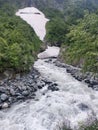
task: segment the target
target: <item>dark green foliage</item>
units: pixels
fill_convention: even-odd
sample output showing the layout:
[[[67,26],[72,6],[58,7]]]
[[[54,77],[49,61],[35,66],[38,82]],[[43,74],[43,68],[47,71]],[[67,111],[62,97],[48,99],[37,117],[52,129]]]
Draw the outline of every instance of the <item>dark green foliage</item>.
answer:
[[[68,31],[67,25],[63,19],[59,18],[55,18],[51,20],[47,25],[47,30],[46,41],[52,45],[62,46],[61,45],[64,41],[65,43],[66,37],[67,36],[65,36]]]
[[[47,8],[43,8],[42,10],[47,18],[51,19],[58,18],[64,19],[64,13],[58,10],[59,9]]]
[[[41,42],[37,36],[36,36],[34,31],[33,30],[29,25],[14,14],[14,8],[10,8],[12,7],[7,4],[3,6],[0,11],[0,46],[0,72],[1,72],[7,69],[11,68],[15,70],[16,71],[25,71],[29,70],[33,63],[40,48],[40,44]],[[4,9],[6,8],[7,6],[7,9]],[[7,13],[6,11],[7,10]]]
[[[92,13],[93,14],[86,14],[83,19],[79,20],[77,25],[74,26],[70,28],[70,33],[67,34],[67,42],[65,46],[67,48],[65,52],[63,52],[63,55],[66,62],[72,64],[76,66],[77,65],[78,65],[82,66],[85,71],[90,71],[96,73],[98,73],[98,25],[97,27],[98,20],[98,16],[96,14]]]
[[[78,0],[75,2],[75,0],[64,0],[60,3],[64,2],[62,3],[66,6],[63,8],[63,13],[54,9],[49,10],[49,7],[46,11],[47,16],[51,19],[48,23],[46,27],[47,27],[47,29],[46,42],[51,45],[62,46],[60,47],[64,49],[61,49],[61,57],[63,57],[64,61],[75,66],[82,67],[84,71],[90,71],[96,73],[98,73],[98,30],[98,25],[97,27],[98,21],[98,17],[96,13],[96,7],[98,7],[98,2],[95,0],[93,2],[90,0],[85,0],[87,1],[82,0],[78,1]]]
[[[54,45],[61,46],[61,51],[63,59],[68,63],[73,64],[73,65],[82,67],[86,71],[91,71],[97,74],[98,70],[98,37],[98,29],[97,25],[98,21],[98,16],[96,15],[98,11],[98,1],[96,0],[22,0],[22,2],[19,1],[21,0],[0,0],[0,70],[3,71],[6,67],[10,68],[11,67],[15,69],[20,71],[21,69],[25,70],[31,66],[27,66],[33,63],[31,62],[33,61],[35,56],[36,56],[36,52],[39,48],[40,41],[39,40],[36,36],[34,32],[30,27],[29,25],[28,25],[19,18],[17,18],[14,14],[18,7],[22,7],[34,5],[40,8],[51,21],[47,23],[47,31],[46,40],[49,44]],[[18,51],[14,51],[16,47]],[[10,6],[7,4],[10,3]],[[89,13],[84,13],[87,12]],[[32,56],[33,53],[33,58]]]

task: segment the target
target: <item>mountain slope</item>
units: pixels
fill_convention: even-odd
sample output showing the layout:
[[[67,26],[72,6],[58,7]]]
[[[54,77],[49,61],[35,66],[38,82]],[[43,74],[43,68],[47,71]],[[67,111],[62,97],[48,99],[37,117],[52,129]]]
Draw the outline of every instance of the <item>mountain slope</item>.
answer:
[[[33,29],[25,22],[18,17],[16,16],[15,15],[16,6],[14,9],[15,4],[10,5],[9,3],[5,2],[0,1],[1,2],[2,2],[2,5],[0,9],[0,72],[3,72],[7,70],[12,70],[16,72],[27,71],[29,70],[34,62],[35,59],[40,48],[41,42],[37,36],[36,35]]]
[[[48,18],[52,20],[48,23],[47,28],[46,42],[50,43],[52,45],[54,44],[58,46],[58,45],[62,47],[62,45],[65,49],[66,50],[66,46],[71,43],[73,45],[69,46],[68,45],[69,50],[73,50],[73,46],[77,47],[77,49],[77,50],[82,49],[79,45],[81,44],[79,42],[78,46],[75,44],[77,43],[76,38],[78,36],[71,35],[71,39],[75,39],[74,42],[69,40],[69,35],[73,32],[71,31],[75,31],[74,26],[77,30],[76,31],[80,31],[80,32],[82,31],[78,29],[79,27],[81,28],[80,24],[83,24],[85,20],[85,15],[87,11],[89,16],[91,12],[92,13],[97,13],[98,3],[98,1],[96,0],[21,0],[23,1],[17,0],[9,0],[3,1],[5,0],[0,0],[0,11],[2,15],[2,19],[0,19],[1,29],[2,30],[2,26],[5,28],[3,30],[7,30],[4,32],[4,36],[8,37],[6,32],[10,31],[9,27],[10,28],[14,31],[13,26],[17,26],[15,25],[9,25],[9,23],[5,20],[3,19],[10,19],[10,21],[12,16],[14,20],[15,19],[17,18],[14,16],[15,12],[18,8],[20,8],[28,6],[34,6],[42,10]],[[70,51],[66,53],[66,51],[63,54],[63,51],[61,49],[62,57],[66,62],[70,60],[67,60],[68,59],[71,59],[71,55]],[[91,65],[92,67],[95,62],[96,62],[96,66],[98,63],[98,61],[94,61],[93,61],[91,57],[91,62],[87,60],[88,62],[89,63],[83,62],[85,61],[79,63],[83,64],[82,63],[86,65],[85,69],[87,70],[91,70],[87,68],[87,66]],[[3,68],[9,67],[13,67],[13,65],[4,67],[4,65],[6,62],[5,57],[2,61],[2,57],[3,57],[6,55],[1,53],[1,58],[0,60],[2,68],[1,70],[5,70]],[[93,45],[92,41],[95,42],[97,38],[97,36],[96,32],[92,32],[92,36],[96,38],[94,38],[91,39],[91,43],[89,44],[88,45],[91,51],[92,51],[92,47]],[[5,43],[7,42],[8,44],[8,39],[4,37],[1,34],[1,42]],[[97,27],[95,22],[95,25],[93,26],[89,26],[90,29],[93,30]],[[70,53],[69,58],[68,56],[65,60],[65,55],[67,55],[67,53]],[[90,33],[90,30],[86,30],[88,31],[87,36],[90,40],[91,37],[88,37],[88,33]],[[73,60],[77,61],[78,58],[74,56],[74,58]],[[97,70],[95,66],[93,70],[97,72]],[[6,44],[1,44],[2,48]],[[92,20],[87,20],[92,23],[93,18]],[[5,24],[6,26],[2,25],[2,22],[2,21],[4,22],[3,24]],[[77,56],[75,52],[76,51],[75,49],[74,54]],[[79,25],[79,18],[80,20],[81,21]],[[34,43],[36,43],[36,40],[34,40]],[[34,55],[37,52],[33,52]],[[89,41],[85,41],[85,43],[90,41],[88,40]],[[33,32],[32,35],[35,35]],[[82,54],[79,56],[82,57]],[[10,35],[9,33],[9,37],[11,37]],[[79,41],[81,38],[77,40]],[[96,51],[96,55],[97,57],[97,53]],[[87,26],[88,28],[88,25],[84,25]],[[8,28],[7,28],[5,27],[8,26]],[[69,63],[73,64],[72,62]],[[97,18],[94,19],[97,20]],[[86,31],[84,30],[83,30],[84,32]],[[76,64],[77,66],[76,62],[74,65]],[[62,26],[63,23],[63,28]],[[89,50],[84,50],[87,51]],[[83,65],[78,65],[81,66]],[[15,69],[17,68],[16,66]],[[3,37],[3,41],[2,39]]]

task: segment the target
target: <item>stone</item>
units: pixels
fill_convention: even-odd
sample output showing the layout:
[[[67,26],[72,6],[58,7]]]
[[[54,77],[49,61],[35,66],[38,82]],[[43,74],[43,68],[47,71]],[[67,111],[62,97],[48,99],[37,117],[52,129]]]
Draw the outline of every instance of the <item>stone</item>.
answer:
[[[21,90],[25,90],[24,91],[28,88],[25,86],[26,85],[22,86]]]
[[[14,89],[11,88],[10,91],[10,93],[13,97],[15,94],[15,93]]]
[[[24,91],[23,90],[22,95],[27,96],[29,95],[29,92],[28,91]]]
[[[32,92],[36,92],[37,90],[36,86],[35,88],[34,86],[32,89]]]
[[[48,85],[52,83],[51,81],[44,81],[46,85],[47,83]]]
[[[0,97],[2,101],[6,101],[8,98],[9,97],[5,94],[1,94],[1,97]]]
[[[44,87],[40,85],[39,86],[38,84],[38,88],[41,89]]]
[[[16,74],[16,79],[20,79],[20,74]]]
[[[8,103],[4,102],[2,105],[2,109],[8,108],[9,107]]]
[[[98,85],[95,85],[93,86],[94,90],[98,91]]]
[[[51,86],[48,86],[48,90],[54,91],[58,91],[60,89],[56,87],[58,86],[53,85],[49,85]]]
[[[89,82],[93,85],[98,85],[98,81],[94,80],[93,80]]]
[[[7,90],[3,87],[0,87],[0,92],[3,93]]]
[[[13,98],[11,97],[10,96],[8,100],[11,104],[13,102]]]
[[[15,93],[15,96],[21,96],[21,94],[19,93]]]
[[[89,108],[86,104],[82,103],[77,105],[79,106],[78,107],[83,111],[87,111]]]
[[[4,74],[7,79],[11,79],[13,76],[13,70],[6,70],[4,73]]]
[[[24,96],[20,95],[21,96],[17,96],[17,100],[24,99]]]

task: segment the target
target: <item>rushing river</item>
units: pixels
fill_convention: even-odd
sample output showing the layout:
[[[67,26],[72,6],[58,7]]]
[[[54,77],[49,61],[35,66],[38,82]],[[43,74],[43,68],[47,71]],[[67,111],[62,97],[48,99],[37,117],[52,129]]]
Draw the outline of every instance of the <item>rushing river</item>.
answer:
[[[20,104],[14,105],[9,109],[1,111],[0,112],[0,130],[62,130],[63,126],[71,126],[72,129],[76,130],[80,124],[84,124],[92,122],[93,120],[97,118],[98,120],[98,91],[95,91],[90,88],[88,88],[86,84],[78,81],[74,79],[71,75],[67,73],[65,68],[63,68],[55,66],[54,62],[57,58],[52,59],[50,62],[50,59],[44,59],[44,56],[49,56],[50,50],[52,53],[52,57],[53,55],[56,57],[59,52],[59,48],[54,48],[48,47],[47,51],[44,52],[38,55],[40,59],[39,59],[35,62],[34,66],[40,73],[42,78],[47,79],[55,83],[57,83],[60,90],[59,91],[55,91],[53,92],[47,89],[48,86],[46,86],[42,89],[40,90],[36,93],[37,97],[37,100],[33,100],[33,99]],[[31,17],[32,13],[28,13],[22,14],[20,12],[21,17]],[[49,20],[47,20],[44,16],[44,22]],[[29,11],[32,11],[32,8],[28,8]],[[26,13],[27,9],[26,7],[26,9],[22,10],[22,12],[25,10]],[[32,19],[31,21],[36,21],[36,19]],[[42,40],[45,34],[41,37]],[[23,16],[23,15],[27,15],[28,16]],[[34,14],[37,15],[38,18],[38,14]],[[43,32],[42,30],[39,31]],[[28,23],[28,18],[27,21]],[[45,28],[45,23],[44,26]]]

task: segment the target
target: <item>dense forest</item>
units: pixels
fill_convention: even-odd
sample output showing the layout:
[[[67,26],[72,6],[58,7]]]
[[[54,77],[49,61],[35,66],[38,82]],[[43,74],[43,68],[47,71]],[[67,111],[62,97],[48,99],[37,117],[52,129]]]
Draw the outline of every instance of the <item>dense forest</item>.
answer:
[[[1,7],[0,8],[0,72],[2,72],[9,69],[12,69],[17,72],[17,71],[19,72],[24,71],[28,71],[32,65],[40,48],[41,42],[37,36],[36,35],[32,28],[25,22],[19,18],[20,17],[15,16],[15,12],[17,8],[18,7],[10,6],[6,1],[5,3],[1,1],[0,7],[2,4],[4,5]]]

